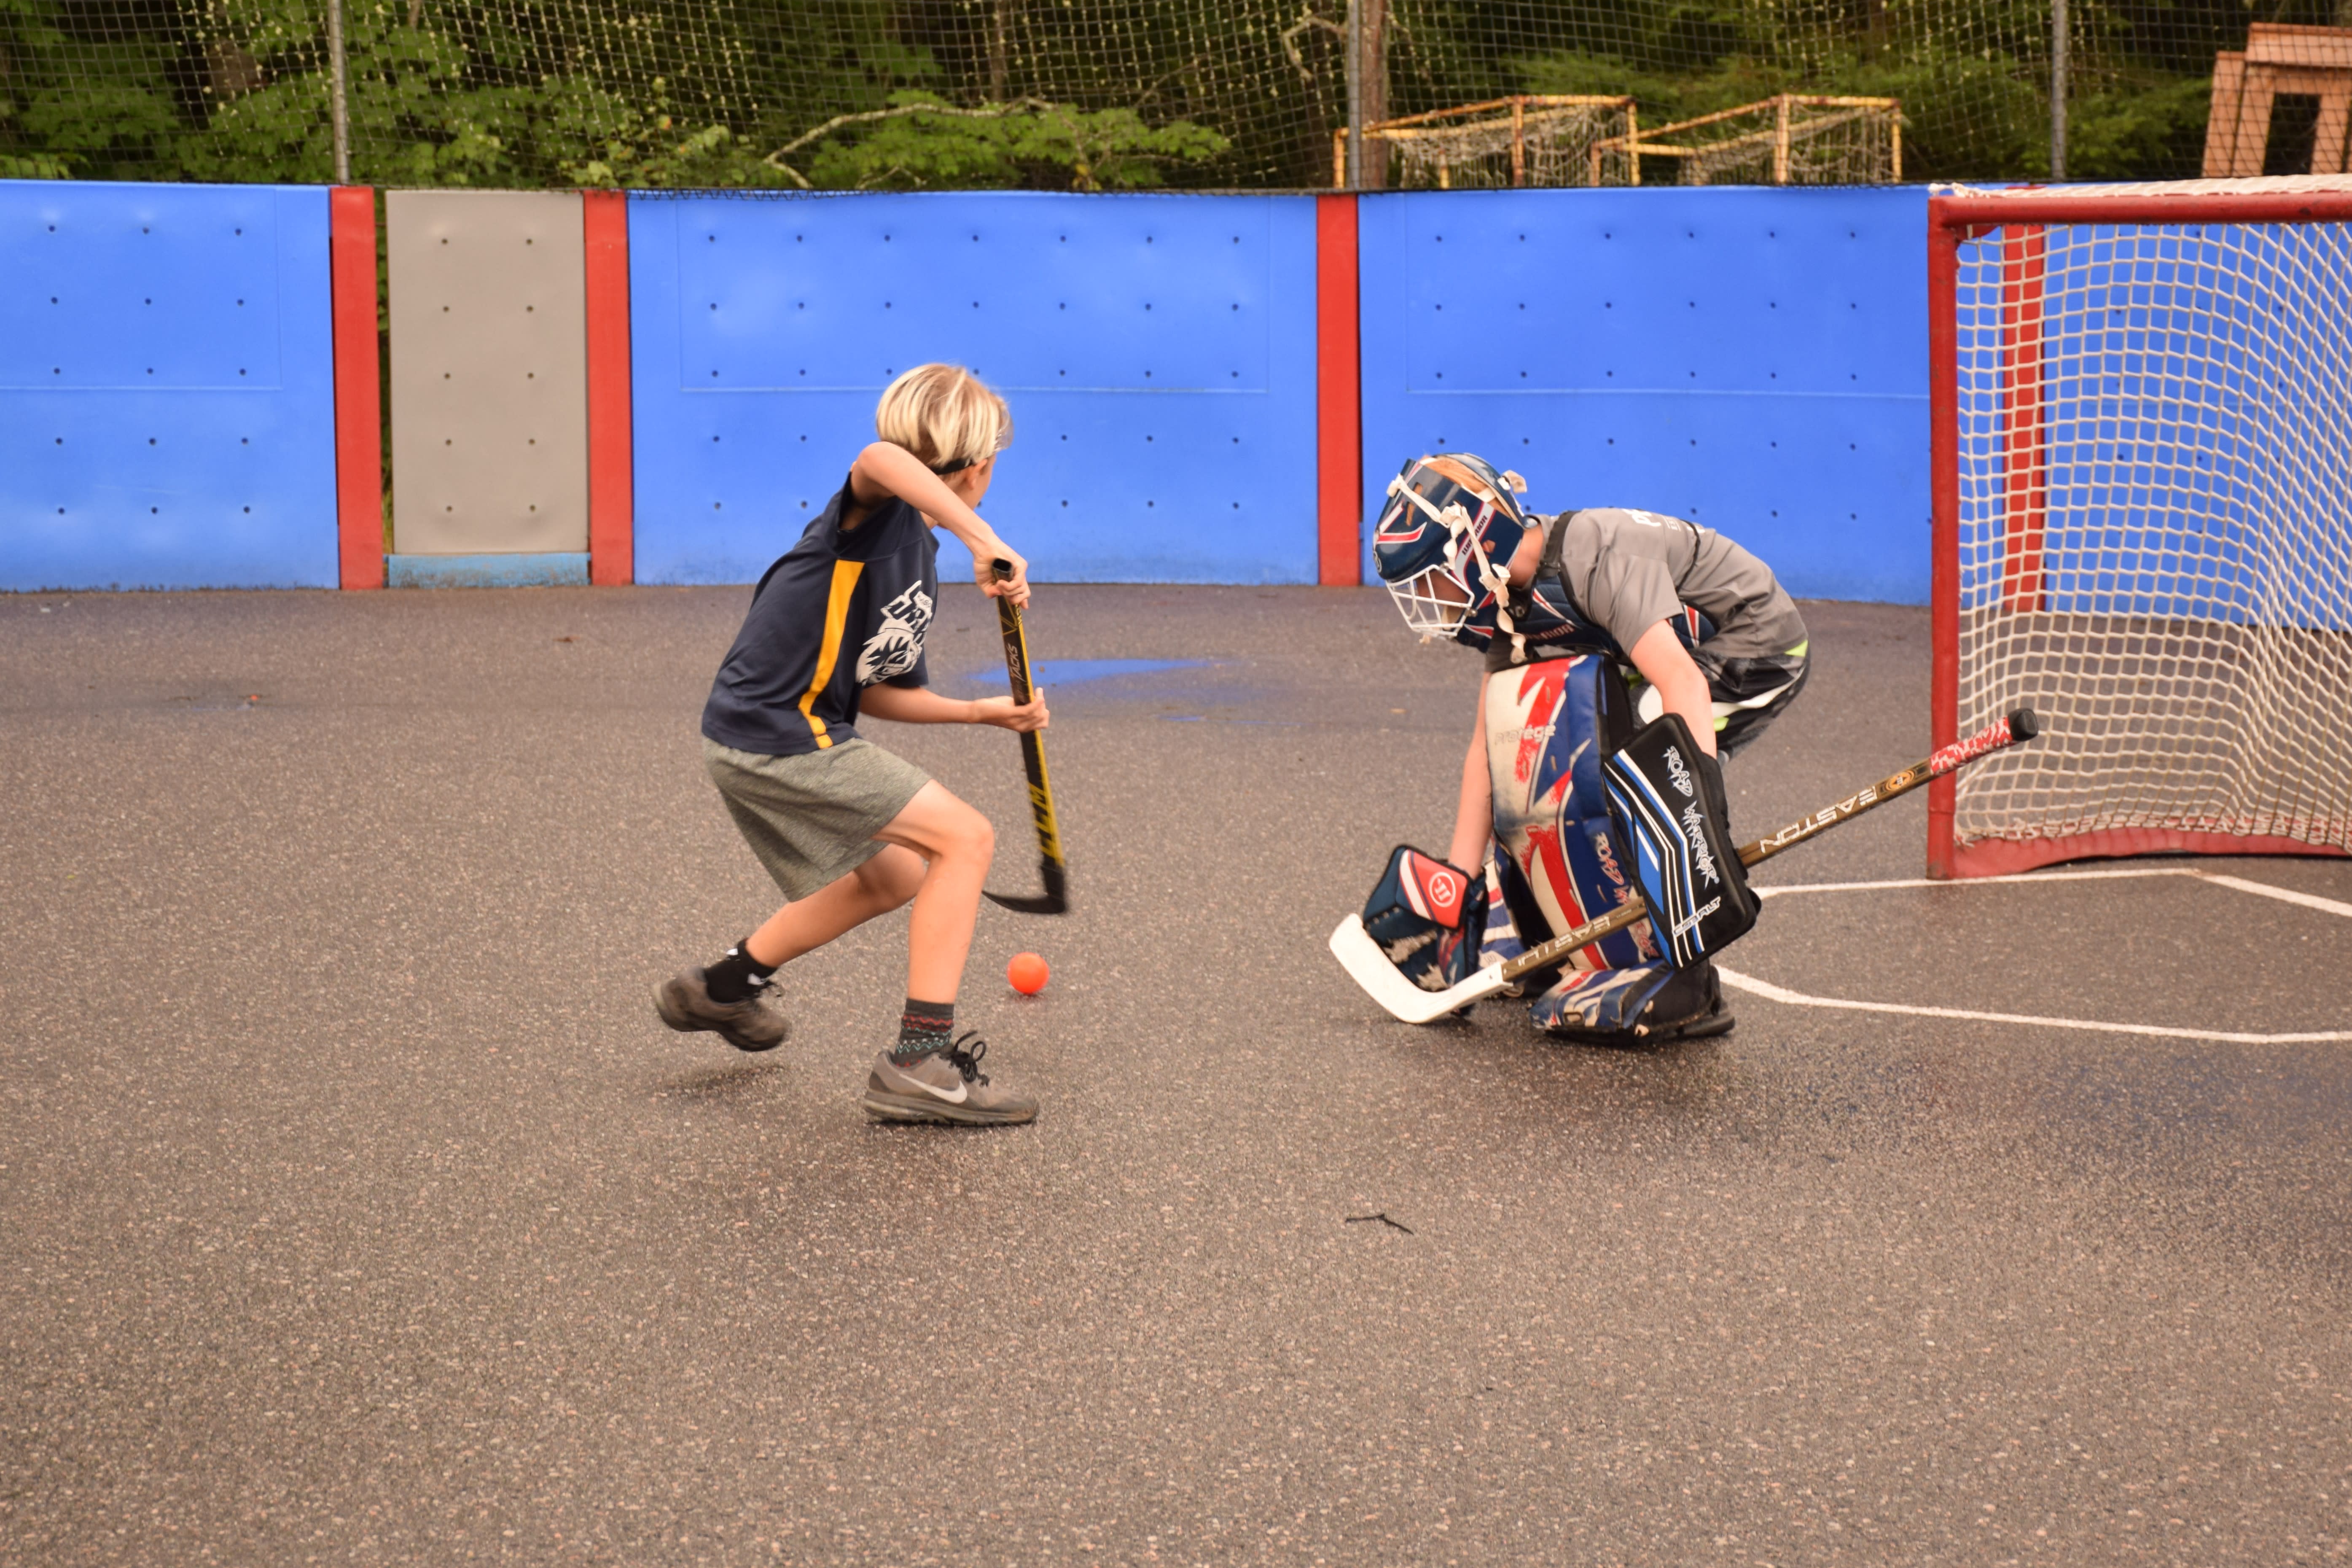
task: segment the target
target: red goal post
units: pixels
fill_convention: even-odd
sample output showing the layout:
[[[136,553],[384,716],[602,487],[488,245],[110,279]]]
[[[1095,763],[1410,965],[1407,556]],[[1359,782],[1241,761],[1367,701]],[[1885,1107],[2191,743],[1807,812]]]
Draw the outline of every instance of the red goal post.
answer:
[[[1930,787],[1928,875],[1942,878],[2006,874],[2076,858],[2164,853],[2352,853],[2352,176],[2001,190],[1943,188],[1930,195],[1928,272],[1933,574],[1932,734],[1938,748],[2020,705],[2042,716],[2042,739]]]

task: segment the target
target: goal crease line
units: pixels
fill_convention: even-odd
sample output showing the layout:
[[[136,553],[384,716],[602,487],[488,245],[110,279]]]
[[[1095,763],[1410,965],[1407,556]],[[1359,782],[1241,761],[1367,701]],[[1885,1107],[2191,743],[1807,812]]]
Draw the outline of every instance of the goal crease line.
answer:
[[[2217,872],[2184,868],[2139,868],[2055,873],[2031,872],[1985,878],[1948,880],[1916,879],[1774,886],[1754,889],[1759,898],[1801,893],[1870,890],[1935,887],[1955,888],[2014,883],[2049,884],[2065,881],[2159,877],[2189,877],[2342,917],[2352,918],[2352,904]]]
[[[1789,990],[1717,965],[1717,973],[1724,983],[1763,998],[1790,1005],[2039,1026],[2248,1045],[2352,1042],[2352,1031],[2304,1032],[2265,1035],[2009,1014],[1926,1005],[1870,1002],[1817,996]]]

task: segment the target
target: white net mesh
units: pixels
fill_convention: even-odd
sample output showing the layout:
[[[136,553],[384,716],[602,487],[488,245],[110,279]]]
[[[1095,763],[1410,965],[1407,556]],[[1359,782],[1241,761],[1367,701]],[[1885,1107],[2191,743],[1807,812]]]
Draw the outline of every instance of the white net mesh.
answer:
[[[2197,220],[2193,194],[2352,188],[2340,178],[2199,183],[2186,188],[2179,222],[2014,225],[1962,240],[1957,294],[1959,479],[1958,728],[1965,734],[2022,704],[2042,715],[2045,736],[1960,774],[1954,826],[1958,846],[2113,834],[2104,849],[2155,848],[2192,834],[2352,848],[2352,225],[2318,222],[2232,224]],[[2091,199],[2147,187],[2067,191]]]

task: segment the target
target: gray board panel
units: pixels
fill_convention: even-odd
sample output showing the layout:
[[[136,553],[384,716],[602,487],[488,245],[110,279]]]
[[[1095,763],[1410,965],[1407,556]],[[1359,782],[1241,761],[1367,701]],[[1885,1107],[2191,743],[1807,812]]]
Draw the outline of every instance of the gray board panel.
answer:
[[[588,510],[583,217],[577,194],[405,191],[387,195],[395,543],[405,555],[581,552],[587,547]]]

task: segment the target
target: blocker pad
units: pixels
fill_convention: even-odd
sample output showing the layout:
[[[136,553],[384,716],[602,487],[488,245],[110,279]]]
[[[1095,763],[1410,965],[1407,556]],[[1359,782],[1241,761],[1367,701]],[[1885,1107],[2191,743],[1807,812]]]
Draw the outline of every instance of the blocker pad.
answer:
[[[1648,904],[1663,955],[1678,969],[1699,964],[1753,927],[1761,903],[1749,888],[1730,834],[1719,763],[1697,748],[1683,718],[1668,711],[1640,730],[1603,763],[1612,835],[1622,860],[1633,873]]]

